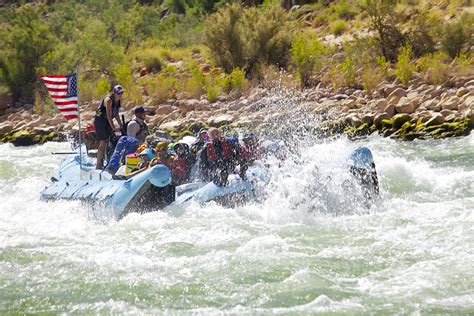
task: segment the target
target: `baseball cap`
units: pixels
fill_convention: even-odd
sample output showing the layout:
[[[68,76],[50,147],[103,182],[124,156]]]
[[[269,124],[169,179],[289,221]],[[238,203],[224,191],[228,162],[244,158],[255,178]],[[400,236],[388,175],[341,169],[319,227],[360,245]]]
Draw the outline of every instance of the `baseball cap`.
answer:
[[[113,87],[113,92],[119,94],[123,93],[124,91],[123,87],[121,85],[117,85]]]
[[[136,108],[135,106],[134,112],[135,114],[140,113],[148,113],[148,111],[142,106],[137,106]]]

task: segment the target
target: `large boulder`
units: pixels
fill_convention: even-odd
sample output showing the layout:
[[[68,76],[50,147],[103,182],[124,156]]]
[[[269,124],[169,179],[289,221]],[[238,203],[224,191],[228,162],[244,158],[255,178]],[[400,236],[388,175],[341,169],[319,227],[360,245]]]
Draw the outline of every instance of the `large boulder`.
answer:
[[[397,114],[392,118],[393,126],[394,128],[398,129],[402,127],[404,123],[405,123],[411,120],[411,116],[409,114],[405,113],[400,113],[402,114]]]
[[[413,113],[416,107],[414,103],[409,99],[406,97],[402,97],[399,101],[395,107],[395,109],[397,113],[406,113],[410,114]]]
[[[200,103],[199,100],[194,99],[190,99],[188,100],[179,100],[175,102],[174,106],[178,107],[179,108],[181,112],[186,113],[194,110],[198,107]]]
[[[441,102],[441,108],[444,110],[458,110],[460,100],[457,96],[453,96],[449,98],[447,98]]]
[[[351,126],[357,128],[363,124],[363,123],[356,114],[349,114],[345,119],[346,124]]]
[[[210,126],[213,126],[218,127],[231,124],[234,121],[235,117],[231,115],[225,114],[209,118],[207,122]]]
[[[0,123],[0,134],[5,134],[9,133],[13,130],[14,126],[14,124],[12,122],[6,121],[2,123]]]
[[[374,120],[374,115],[369,113],[370,114],[366,114],[361,117],[361,119],[363,123],[369,125],[367,126],[371,126],[373,124]]]
[[[159,127],[160,129],[165,130],[180,130],[185,127],[186,123],[184,120],[174,120],[161,124]]]
[[[25,130],[19,130],[9,137],[9,141],[15,145],[16,146],[29,146],[38,143],[38,140],[35,139],[34,135],[29,132]]]
[[[456,92],[456,96],[458,97],[461,97],[469,93],[471,91],[468,88],[463,87],[459,88]]]
[[[391,104],[388,104],[384,110],[383,112],[388,114],[391,117],[396,114],[396,112],[395,105]]]
[[[439,113],[434,113],[433,115],[425,124],[427,127],[439,125],[443,124],[445,121],[444,116]]]
[[[388,106],[388,102],[387,99],[383,98],[379,99],[378,99],[373,102],[375,110],[378,112],[383,112],[386,108]]]
[[[401,98],[406,97],[407,97],[407,92],[405,89],[401,88],[396,88],[395,90],[391,92],[389,96],[387,98],[388,102],[392,104],[398,104]]]
[[[344,107],[346,107],[350,109],[354,109],[357,108],[357,103],[355,99],[346,99],[341,102],[341,106]]]
[[[178,109],[177,108],[177,107],[167,104],[161,104],[163,105],[159,105],[155,111],[155,115],[156,115],[160,116],[169,114]]]
[[[374,122],[373,122],[375,126],[379,129],[383,128],[382,127],[382,121],[384,120],[388,120],[393,116],[391,116],[387,113],[383,112],[383,113],[376,114],[374,118]]]
[[[428,110],[439,112],[441,109],[441,105],[439,101],[440,100],[435,99],[431,99],[426,101],[421,105],[424,107]]]

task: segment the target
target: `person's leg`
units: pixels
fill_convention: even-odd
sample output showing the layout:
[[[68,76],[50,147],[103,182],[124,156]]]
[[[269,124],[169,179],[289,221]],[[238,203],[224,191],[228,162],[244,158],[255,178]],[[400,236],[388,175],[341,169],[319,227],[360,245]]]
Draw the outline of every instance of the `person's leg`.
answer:
[[[103,169],[103,163],[105,155],[106,146],[107,142],[106,140],[100,140],[99,143],[99,145],[97,153],[97,158],[96,169]]]
[[[109,131],[108,127],[110,126],[107,121],[107,120],[101,118],[95,117],[93,123],[95,128],[96,134],[96,138],[99,142],[99,145],[97,151],[97,156],[96,169],[103,169],[103,162],[105,157],[105,153],[109,136]]]

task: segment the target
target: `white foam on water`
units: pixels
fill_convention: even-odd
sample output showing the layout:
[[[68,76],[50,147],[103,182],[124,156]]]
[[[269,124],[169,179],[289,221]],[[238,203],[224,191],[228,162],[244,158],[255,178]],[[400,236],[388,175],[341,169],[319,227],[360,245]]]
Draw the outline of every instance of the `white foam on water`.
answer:
[[[352,142],[342,138],[335,140],[304,140],[286,161],[271,160],[270,177],[263,200],[232,209],[212,203],[144,214],[130,214],[120,221],[100,217],[101,209],[73,201],[43,202],[39,195],[62,158],[49,155],[53,151],[68,151],[68,145],[51,143],[25,148],[16,148],[8,144],[0,144],[3,155],[0,159],[0,306],[1,313],[176,313],[180,314],[253,313],[295,314],[318,313],[397,313],[401,310],[411,313],[467,313],[473,310],[474,263],[474,191],[473,136],[450,140],[404,143],[378,137]],[[368,208],[360,200],[360,191],[345,189],[344,182],[350,180],[346,165],[351,150],[360,145],[369,147],[373,153],[380,181],[381,198]]]

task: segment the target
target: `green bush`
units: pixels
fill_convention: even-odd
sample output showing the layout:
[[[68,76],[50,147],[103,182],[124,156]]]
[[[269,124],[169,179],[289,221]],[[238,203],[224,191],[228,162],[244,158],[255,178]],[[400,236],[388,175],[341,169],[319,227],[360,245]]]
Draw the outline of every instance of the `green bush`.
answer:
[[[242,69],[238,68],[236,68],[228,75],[229,79],[231,90],[241,93],[245,91],[247,88],[248,83],[245,77],[245,73]]]
[[[34,101],[34,91],[37,78],[35,70],[40,66],[43,57],[52,50],[53,41],[49,27],[44,23],[42,18],[43,10],[43,6],[32,4],[27,4],[8,12],[8,18],[11,23],[10,25],[2,27],[0,32],[0,46],[2,51],[0,57],[0,82],[7,86],[10,91],[15,102],[20,102],[32,104]]]
[[[464,53],[468,51],[470,45],[474,44],[474,40],[472,36],[474,29],[474,14],[464,14],[459,21],[452,23],[446,24],[444,28],[441,40],[441,46],[444,52],[445,52],[453,59],[454,59],[464,52]]]
[[[360,7],[363,12],[368,15],[370,22],[370,26],[371,30],[376,31],[378,43],[382,54],[386,59],[392,62],[397,60],[398,49],[406,43],[407,38],[403,33],[400,26],[401,16],[394,9],[396,4],[396,0],[366,0],[360,2]]]
[[[142,51],[138,54],[137,59],[144,64],[148,72],[156,73],[162,70],[163,66],[163,63],[160,58],[161,52],[160,50],[152,49],[147,49]]]
[[[413,72],[417,69],[412,62],[412,50],[410,46],[405,46],[400,49],[399,54],[397,59],[398,61],[396,67],[396,75],[402,84],[406,86],[409,82],[412,77]]]
[[[343,20],[337,20],[333,22],[329,25],[331,32],[336,36],[342,35],[347,29],[347,23]]]
[[[214,14],[210,16],[206,22],[206,30],[205,34],[206,38],[206,42],[217,65],[223,68],[225,72],[230,72],[233,68],[245,66],[244,39],[242,38],[240,22],[242,14],[242,9],[240,5],[235,4],[233,5],[228,5],[221,9]]]
[[[450,58],[445,54],[440,52],[434,54],[430,54],[422,57],[417,60],[417,65],[420,72],[424,74],[428,82],[432,84],[440,84],[444,82],[447,78],[449,74],[449,67],[448,63]]]
[[[290,50],[292,59],[297,68],[297,70],[300,81],[302,87],[307,86],[310,82],[311,77],[315,71],[319,71],[322,66],[322,60],[325,53],[325,48],[323,44],[319,42],[315,35],[307,33],[302,34],[298,34],[294,39]]]
[[[339,18],[348,20],[353,18],[357,13],[354,8],[353,4],[349,4],[346,0],[341,0],[343,1],[336,2],[332,4],[332,8],[337,16]]]
[[[175,77],[173,72],[169,72],[167,73],[160,73],[157,77],[151,76],[146,80],[145,85],[146,89],[150,95],[154,95],[157,101],[161,103],[173,97],[175,93],[177,86],[177,81]]]
[[[355,60],[354,60],[353,56],[346,56],[346,57],[343,62],[338,67],[338,68],[344,79],[345,83],[346,86],[351,87],[356,83],[357,72]]]
[[[189,94],[192,98],[198,98],[205,93],[206,79],[205,75],[203,73],[195,63],[191,63],[188,67],[188,71],[190,75],[190,77],[184,80],[183,85],[182,83],[181,89]]]
[[[286,12],[278,6],[274,6],[262,8],[251,7],[245,8],[238,4],[234,4],[224,6],[206,20],[206,42],[210,49],[217,66],[222,67],[226,73],[229,73],[235,68],[245,69],[247,74],[251,74],[257,68],[260,63],[276,64],[282,66],[286,65],[290,43],[289,35],[285,29],[288,20],[288,16]]]

